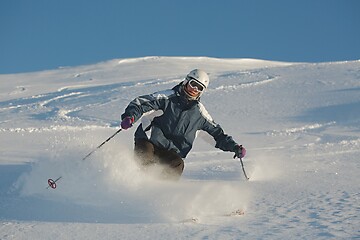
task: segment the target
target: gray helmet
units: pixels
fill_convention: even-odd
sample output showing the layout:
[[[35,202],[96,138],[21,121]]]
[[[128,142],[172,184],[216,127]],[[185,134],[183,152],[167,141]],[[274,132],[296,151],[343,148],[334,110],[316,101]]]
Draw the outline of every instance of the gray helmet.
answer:
[[[205,89],[208,87],[209,83],[209,78],[208,74],[204,71],[200,69],[194,69],[187,75],[186,80],[188,81],[192,79],[194,79],[202,85],[203,85]]]
[[[209,84],[209,78],[208,74],[204,71],[199,69],[194,69],[188,73],[185,79],[182,84],[183,91],[187,97],[188,99],[193,100],[199,99],[202,94]],[[191,80],[194,80],[204,87],[204,90],[200,92],[198,96],[194,97],[193,97],[187,93],[187,92],[185,89],[186,84]]]

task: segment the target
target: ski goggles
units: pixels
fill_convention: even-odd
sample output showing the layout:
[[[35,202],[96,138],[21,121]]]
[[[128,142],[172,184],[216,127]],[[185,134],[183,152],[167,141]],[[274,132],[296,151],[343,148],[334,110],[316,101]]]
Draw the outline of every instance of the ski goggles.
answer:
[[[197,81],[197,80],[193,78],[188,78],[190,79],[188,83],[191,88],[195,89],[199,92],[202,92],[204,90],[204,86]]]

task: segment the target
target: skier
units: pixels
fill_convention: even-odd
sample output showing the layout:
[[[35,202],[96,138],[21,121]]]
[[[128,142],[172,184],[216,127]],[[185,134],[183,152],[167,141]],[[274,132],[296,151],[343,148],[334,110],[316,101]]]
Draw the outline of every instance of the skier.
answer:
[[[145,114],[147,115],[147,123],[144,121],[139,125],[135,133],[135,142],[134,151],[137,159],[142,167],[145,169],[149,166],[156,165],[162,166],[161,179],[178,180],[183,172],[184,166],[184,160],[191,149],[198,130],[204,130],[213,137],[216,142],[215,147],[225,151],[230,151],[235,153],[234,157],[243,158],[246,153],[245,148],[235,142],[231,136],[225,134],[223,130],[219,124],[215,123],[200,101],[201,96],[209,85],[209,78],[207,73],[199,69],[193,69],[181,83],[170,89],[143,96],[139,96],[129,103],[121,117],[121,128],[125,130],[130,128],[138,120]]]

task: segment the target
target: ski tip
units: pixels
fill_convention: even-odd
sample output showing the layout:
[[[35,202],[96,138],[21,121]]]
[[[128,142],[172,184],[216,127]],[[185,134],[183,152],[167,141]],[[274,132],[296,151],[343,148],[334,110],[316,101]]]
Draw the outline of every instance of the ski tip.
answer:
[[[245,214],[244,210],[240,209],[236,209],[238,210],[235,210],[230,213],[223,215],[226,216],[240,216],[245,215]]]
[[[198,223],[199,221],[199,219],[195,217],[191,217],[193,218],[184,219],[179,222],[181,223]]]

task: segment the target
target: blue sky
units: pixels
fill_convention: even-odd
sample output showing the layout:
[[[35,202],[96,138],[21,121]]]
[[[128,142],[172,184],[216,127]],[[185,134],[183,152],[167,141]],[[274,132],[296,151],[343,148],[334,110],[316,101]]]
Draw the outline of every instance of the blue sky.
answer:
[[[149,56],[204,56],[224,58],[254,58],[272,60],[298,62],[312,62],[335,61],[360,59],[360,1],[356,0],[214,0],[125,0],[0,0],[0,73],[14,73],[53,69],[62,66],[74,66],[95,63],[116,58],[127,58]]]

